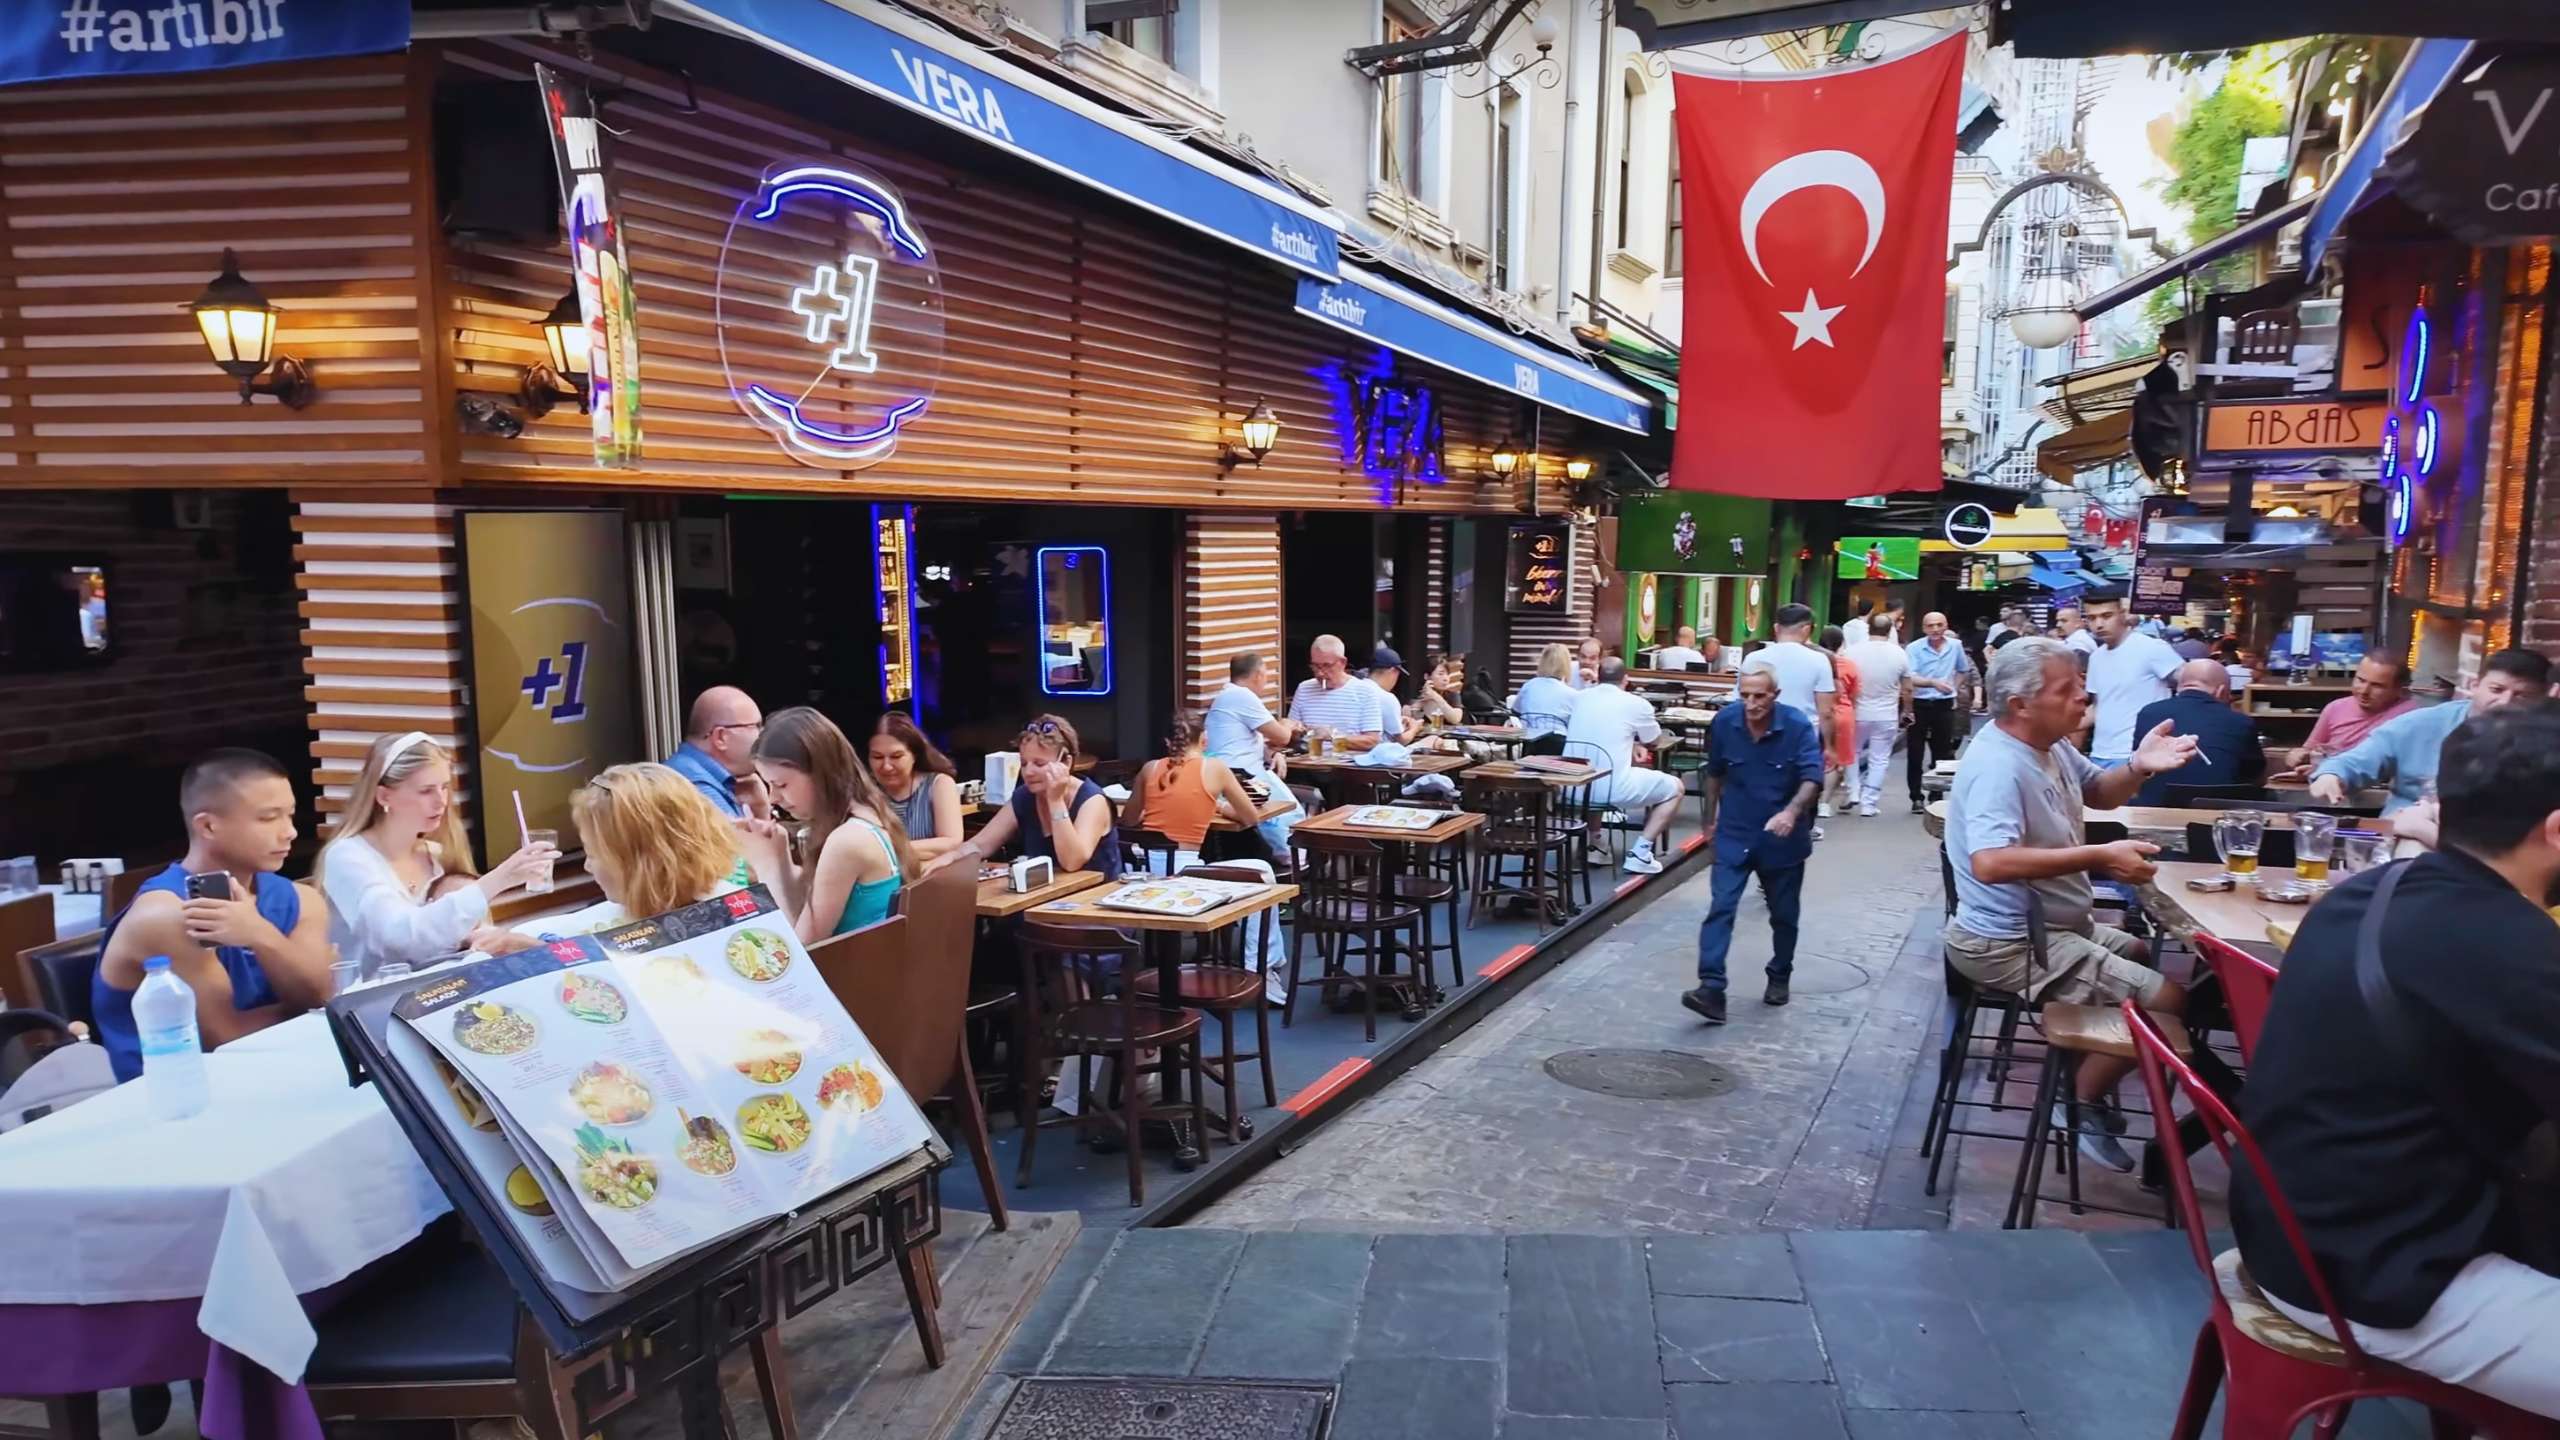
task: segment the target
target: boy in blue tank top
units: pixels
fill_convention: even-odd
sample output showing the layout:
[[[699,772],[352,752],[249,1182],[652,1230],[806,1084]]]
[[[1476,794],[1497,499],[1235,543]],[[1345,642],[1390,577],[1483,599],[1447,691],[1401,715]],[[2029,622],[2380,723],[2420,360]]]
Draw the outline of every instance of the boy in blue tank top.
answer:
[[[326,1002],[331,985],[327,903],[315,887],[288,881],[280,873],[296,837],[294,792],[282,765],[256,750],[226,749],[209,753],[191,764],[181,781],[181,803],[190,842],[186,858],[145,883],[126,912],[111,918],[91,996],[95,1028],[120,1082],[140,1075],[142,1062],[130,1003],[148,957],[162,954],[196,993],[200,1038],[208,1050]],[[218,872],[229,876],[232,899],[188,898],[187,877]]]

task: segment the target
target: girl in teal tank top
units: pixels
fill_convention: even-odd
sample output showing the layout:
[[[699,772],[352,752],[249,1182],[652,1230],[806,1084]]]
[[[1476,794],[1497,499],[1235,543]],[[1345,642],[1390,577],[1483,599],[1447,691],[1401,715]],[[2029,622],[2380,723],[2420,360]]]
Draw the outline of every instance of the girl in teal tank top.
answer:
[[[914,854],[897,816],[840,728],[812,708],[792,707],[767,718],[753,758],[780,808],[808,824],[802,863],[793,864],[779,832],[747,835],[747,843],[762,846],[759,869],[779,878],[785,904],[803,941],[811,944],[885,919],[907,879],[916,873]]]

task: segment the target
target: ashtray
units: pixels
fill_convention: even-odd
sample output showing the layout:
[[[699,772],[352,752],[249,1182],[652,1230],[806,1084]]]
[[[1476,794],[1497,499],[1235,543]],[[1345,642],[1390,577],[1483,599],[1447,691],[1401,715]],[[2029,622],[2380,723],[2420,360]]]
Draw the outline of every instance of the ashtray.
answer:
[[[2272,881],[2261,879],[2254,886],[2259,899],[2271,903],[2294,905],[2307,905],[2322,892],[2296,879]]]

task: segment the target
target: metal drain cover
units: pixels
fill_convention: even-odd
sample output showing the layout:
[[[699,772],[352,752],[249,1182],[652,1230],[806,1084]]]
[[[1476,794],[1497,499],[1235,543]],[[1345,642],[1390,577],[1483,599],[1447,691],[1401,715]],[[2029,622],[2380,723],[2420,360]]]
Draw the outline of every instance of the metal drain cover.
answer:
[[[1037,1378],[1020,1381],[986,1440],[1317,1440],[1325,1434],[1335,1393],[1330,1386],[1121,1378]]]
[[[1736,1082],[1728,1070],[1701,1057],[1684,1052],[1661,1050],[1590,1049],[1558,1053],[1542,1063],[1549,1076],[1578,1089],[1622,1098],[1672,1100],[1712,1097],[1731,1090]]]

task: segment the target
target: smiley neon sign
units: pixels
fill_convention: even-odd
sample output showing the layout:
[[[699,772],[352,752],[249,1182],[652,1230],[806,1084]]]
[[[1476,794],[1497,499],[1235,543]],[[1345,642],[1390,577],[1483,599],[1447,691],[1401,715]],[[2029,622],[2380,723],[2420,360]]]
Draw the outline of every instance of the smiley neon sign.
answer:
[[[722,246],[714,304],[724,376],[742,411],[799,462],[822,469],[862,469],[891,455],[907,427],[926,413],[942,359],[944,311],[937,256],[899,194],[885,182],[836,162],[793,163],[772,167],[739,206]]]

